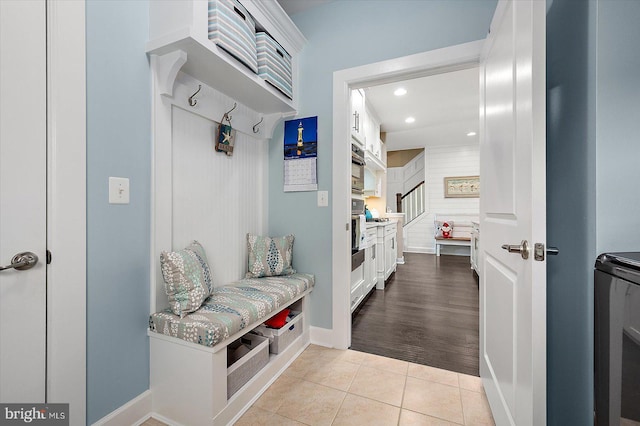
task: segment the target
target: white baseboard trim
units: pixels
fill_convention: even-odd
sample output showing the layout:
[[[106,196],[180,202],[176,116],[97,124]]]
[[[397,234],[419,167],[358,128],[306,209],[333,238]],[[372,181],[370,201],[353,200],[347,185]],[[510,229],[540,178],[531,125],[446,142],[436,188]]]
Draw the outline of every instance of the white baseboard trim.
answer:
[[[165,417],[157,413],[153,412],[149,416],[154,418],[154,419],[164,423],[170,426],[185,426],[172,420]]]
[[[152,408],[152,395],[150,390],[147,390],[136,397],[99,420],[92,425],[95,426],[110,426],[131,425],[138,426],[145,422],[151,416]]]
[[[417,247],[409,247],[403,251],[413,253],[416,253],[435,254],[435,248]]]
[[[311,326],[310,329],[310,337],[311,343],[322,346],[332,348],[333,346],[333,330],[329,329]]]

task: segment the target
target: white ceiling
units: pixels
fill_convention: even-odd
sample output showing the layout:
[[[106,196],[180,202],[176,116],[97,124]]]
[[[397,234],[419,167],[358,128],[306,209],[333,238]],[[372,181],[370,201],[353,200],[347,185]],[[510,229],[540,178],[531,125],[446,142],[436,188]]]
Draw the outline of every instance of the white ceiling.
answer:
[[[386,138],[387,150],[397,150],[439,145],[478,143],[478,136],[468,137],[467,133],[472,131],[477,133],[479,124],[479,89],[478,68],[473,68],[398,82],[365,88],[366,97],[381,122],[381,130],[387,132]],[[401,86],[408,91],[404,96],[396,96],[392,93]],[[416,121],[410,124],[405,123],[405,119],[410,116],[414,117]]]
[[[386,139],[387,150],[399,150],[441,145],[477,143],[478,136],[467,137],[468,132],[478,132],[479,120],[479,89],[478,68],[463,70],[413,79],[400,82],[365,88],[366,97],[381,122],[381,130],[387,132]],[[336,0],[277,0],[289,16]],[[407,91],[406,95],[397,98],[393,93],[397,87],[404,87]],[[408,124],[403,120],[412,115],[417,120],[412,124]]]

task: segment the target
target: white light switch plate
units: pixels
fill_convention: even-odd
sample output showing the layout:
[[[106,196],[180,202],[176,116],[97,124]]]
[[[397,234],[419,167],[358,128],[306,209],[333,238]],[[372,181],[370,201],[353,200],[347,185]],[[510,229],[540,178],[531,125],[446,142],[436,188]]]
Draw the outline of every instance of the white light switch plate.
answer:
[[[320,207],[327,207],[328,205],[328,191],[318,191],[317,194],[317,205]]]
[[[129,182],[129,178],[115,177],[109,177],[109,204],[129,204],[130,200]]]

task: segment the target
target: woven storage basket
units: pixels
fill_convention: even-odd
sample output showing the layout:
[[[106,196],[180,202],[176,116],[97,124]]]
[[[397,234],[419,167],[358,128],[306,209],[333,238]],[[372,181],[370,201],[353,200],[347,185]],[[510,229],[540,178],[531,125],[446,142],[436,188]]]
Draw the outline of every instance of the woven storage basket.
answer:
[[[290,321],[285,324],[282,328],[278,329],[269,328],[264,325],[259,326],[251,332],[269,339],[269,351],[274,354],[279,354],[285,349],[298,337],[302,334],[303,328],[303,312],[291,311],[290,316]]]
[[[233,395],[263,368],[269,361],[269,339],[253,334],[247,334],[238,340],[228,345],[227,349],[228,353],[236,349],[241,345],[247,346],[250,350],[248,353],[227,368],[227,394],[228,400]]]

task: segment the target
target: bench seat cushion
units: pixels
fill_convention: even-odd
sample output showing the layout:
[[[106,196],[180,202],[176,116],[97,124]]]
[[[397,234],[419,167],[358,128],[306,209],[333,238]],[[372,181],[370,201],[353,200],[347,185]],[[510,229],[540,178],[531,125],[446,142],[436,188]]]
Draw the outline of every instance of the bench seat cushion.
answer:
[[[259,320],[265,320],[285,307],[293,300],[314,286],[314,276],[309,274],[298,273],[284,276],[243,279],[230,285],[214,288],[212,293],[198,310],[181,318],[168,310],[152,314],[149,321],[150,330],[159,333],[174,337],[190,342],[212,347]]]

